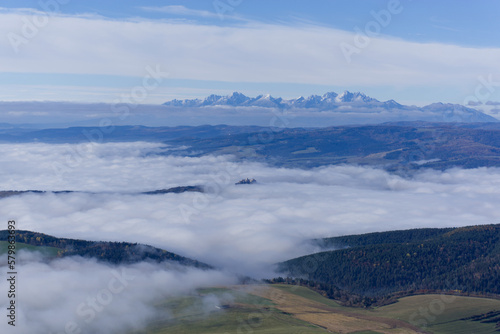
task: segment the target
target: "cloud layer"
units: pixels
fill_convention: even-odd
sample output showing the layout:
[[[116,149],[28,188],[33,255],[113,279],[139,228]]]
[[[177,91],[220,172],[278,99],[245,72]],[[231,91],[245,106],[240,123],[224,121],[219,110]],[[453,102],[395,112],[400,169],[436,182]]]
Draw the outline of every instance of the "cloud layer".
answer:
[[[255,163],[241,163],[228,156],[192,158],[161,155],[163,145],[147,143],[114,143],[90,146],[37,144],[0,145],[2,173],[0,189],[74,190],[90,192],[67,194],[30,194],[2,199],[0,214],[5,219],[17,219],[20,228],[66,237],[146,243],[212,264],[232,272],[258,276],[271,275],[273,263],[313,251],[306,241],[311,238],[418,227],[440,227],[495,223],[500,214],[496,204],[500,199],[500,170],[493,168],[467,170],[453,169],[445,172],[425,171],[406,179],[377,169],[349,166],[336,166],[305,170],[274,168]],[[207,194],[191,193],[156,195],[138,195],[133,193],[182,185],[207,185]],[[247,177],[257,178],[259,184],[248,186],[234,186],[235,182]],[[72,162],[60,173],[53,169],[53,162]],[[74,151],[82,153],[77,160],[70,156]]]
[[[16,305],[17,320],[15,330],[4,321],[0,322],[0,329],[4,333],[38,334],[57,333],[107,334],[128,332],[145,328],[149,322],[159,317],[169,319],[168,309],[160,310],[153,306],[169,297],[192,294],[196,288],[222,284],[233,284],[235,280],[222,272],[164,266],[148,263],[141,263],[125,266],[112,266],[79,257],[60,259],[45,263],[35,254],[19,253],[18,258],[18,275]],[[2,291],[9,291],[7,280],[1,280],[0,287]],[[3,297],[0,305],[3,311],[8,307]],[[1,266],[3,272],[7,267]]]
[[[142,78],[147,74],[146,67],[159,65],[170,78],[233,82],[273,83],[278,82],[329,85],[340,87],[396,86],[400,89],[417,88],[427,85],[452,88],[464,97],[473,93],[479,77],[499,72],[498,59],[500,55],[499,48],[485,49],[435,43],[418,43],[387,37],[380,33],[368,33],[361,27],[361,32],[341,30],[306,24],[286,25],[251,22],[228,26],[181,21],[135,19],[125,20],[111,20],[96,16],[79,16],[47,15],[42,12],[5,11],[0,13],[0,33],[8,38],[0,39],[0,49],[4,50],[0,59],[0,72],[24,73],[85,74],[131,76]],[[357,50],[347,58],[340,45],[349,45]],[[370,16],[366,24],[376,21]],[[166,9],[171,11],[176,8],[171,6]]]
[[[75,190],[83,192],[67,194],[27,194],[1,199],[0,216],[5,221],[15,218],[19,229],[27,229],[62,237],[96,240],[137,242],[152,245],[217,266],[217,271],[204,271],[144,263],[117,267],[79,258],[63,259],[45,263],[35,256],[27,254],[21,256],[19,266],[19,299],[18,320],[20,333],[45,333],[49,330],[63,333],[65,327],[82,329],[82,333],[116,333],[133,328],[142,328],[159,313],[151,305],[160,300],[178,294],[188,294],[198,287],[233,284],[235,274],[246,274],[255,277],[272,277],[274,263],[317,251],[308,241],[312,238],[420,227],[441,227],[496,223],[500,214],[500,170],[493,168],[421,172],[410,178],[402,178],[377,169],[351,166],[335,166],[306,170],[275,168],[255,163],[239,162],[230,156],[192,158],[163,155],[168,148],[158,143],[125,143],[61,145],[39,144],[0,144],[0,189]],[[157,195],[139,195],[134,193],[174,186],[204,184],[209,192]],[[247,177],[257,178],[258,184],[235,186],[234,182]],[[118,277],[133,277],[121,290]],[[7,291],[6,281],[1,281],[0,290]],[[5,310],[6,304],[2,299],[0,307]],[[54,163],[66,168],[53,168]],[[160,316],[168,317],[165,309]]]

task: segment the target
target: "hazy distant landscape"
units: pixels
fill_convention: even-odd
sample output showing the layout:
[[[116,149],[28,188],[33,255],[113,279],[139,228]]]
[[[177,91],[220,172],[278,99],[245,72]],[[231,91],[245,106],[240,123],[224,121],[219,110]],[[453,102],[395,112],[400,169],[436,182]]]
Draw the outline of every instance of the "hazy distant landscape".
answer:
[[[156,143],[163,143],[169,147],[166,154],[196,157],[207,155],[234,155],[240,159],[293,168],[312,168],[321,166],[346,164],[379,167],[392,171],[401,170],[411,171],[426,167],[443,170],[451,167],[470,168],[500,166],[500,123],[446,123],[402,122],[371,125],[313,128],[285,128],[246,126],[229,126],[225,125],[211,126],[154,127],[134,126],[115,127],[112,131],[105,133],[98,127],[80,127],[42,130],[5,128],[0,131],[0,140],[4,142],[19,143],[39,142],[65,144],[86,143],[91,146],[102,143],[142,141]]]

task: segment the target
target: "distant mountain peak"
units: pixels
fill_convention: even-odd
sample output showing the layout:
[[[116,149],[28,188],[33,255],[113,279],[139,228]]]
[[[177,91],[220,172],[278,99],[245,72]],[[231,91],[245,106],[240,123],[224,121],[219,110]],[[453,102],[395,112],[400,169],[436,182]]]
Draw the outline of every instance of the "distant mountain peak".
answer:
[[[226,100],[227,104],[232,105],[238,105],[246,103],[250,98],[241,93],[237,92],[233,92],[233,94],[232,95],[227,97]]]
[[[368,96],[363,93],[359,92],[350,92],[346,90],[342,93],[336,97],[336,102],[352,103],[353,102],[379,102],[379,101]]]

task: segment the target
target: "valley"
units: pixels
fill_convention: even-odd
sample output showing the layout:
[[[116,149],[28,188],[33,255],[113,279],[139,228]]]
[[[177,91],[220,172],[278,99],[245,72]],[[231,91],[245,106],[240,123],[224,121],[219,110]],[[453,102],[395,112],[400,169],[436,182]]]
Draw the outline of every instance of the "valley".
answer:
[[[309,269],[309,281],[301,279],[265,280],[274,284],[266,284],[250,278],[241,278],[246,284],[202,288],[187,294],[154,302],[155,314],[144,330],[130,334],[204,333],[211,334],[238,331],[243,332],[280,334],[291,333],[303,334],[307,333],[412,334],[492,333],[500,330],[500,293],[477,281],[483,276],[493,289],[497,288],[498,261],[490,257],[496,257],[499,243],[498,225],[452,229],[423,229],[345,236],[313,241],[326,248],[337,247],[341,249],[328,253],[355,254],[362,251],[362,264],[351,258],[345,265],[351,269],[343,273],[341,260],[330,261],[327,253],[310,254],[308,264],[297,264],[302,259],[294,259],[282,264],[295,275],[302,275],[296,268]],[[411,263],[400,265],[394,264],[384,270],[386,279],[397,284],[385,287],[379,281],[364,297],[359,289],[345,287],[341,290],[335,286],[339,280],[331,280],[329,286],[319,272],[324,267],[332,269],[345,280],[365,285],[382,275],[375,270],[363,275],[363,268],[377,268],[378,244],[391,253],[397,254],[394,248],[401,244],[422,249],[420,245],[428,247],[436,243],[442,251],[451,252],[459,242],[462,255],[450,257],[468,259],[468,249],[463,242],[473,245],[476,241],[491,246],[491,254],[484,250],[470,250],[476,256],[473,274],[476,280],[476,289],[481,287],[485,290],[468,290],[464,287],[444,286],[438,289],[433,280],[450,281],[440,277],[439,264],[426,263],[425,253],[412,255],[422,266],[422,285],[411,284],[413,290],[392,292],[394,288],[402,289],[404,280],[399,275],[411,268]],[[142,245],[123,243],[92,242],[81,240],[63,239],[27,231],[17,231],[18,250],[28,252],[41,252],[49,262],[59,258],[78,256],[114,264],[124,264],[142,261],[154,261],[165,264],[169,263],[206,270],[215,270],[212,266],[165,251]],[[453,277],[464,276],[463,268],[458,275],[448,263],[445,270]],[[6,252],[6,241],[0,241],[0,253]],[[0,240],[6,240],[7,231],[0,231]],[[482,298],[467,296],[483,294]],[[444,255],[429,255],[439,259]],[[411,253],[405,249],[406,258]],[[470,264],[464,263],[464,268],[468,268]],[[491,263],[486,267],[480,263]]]

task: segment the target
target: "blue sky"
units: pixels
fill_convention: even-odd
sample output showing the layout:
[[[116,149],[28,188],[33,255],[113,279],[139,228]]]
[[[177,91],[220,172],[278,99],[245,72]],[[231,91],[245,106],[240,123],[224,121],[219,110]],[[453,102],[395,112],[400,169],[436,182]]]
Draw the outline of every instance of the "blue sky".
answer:
[[[384,30],[384,34],[418,42],[427,42],[431,41],[461,45],[484,47],[500,47],[498,35],[500,24],[498,17],[500,10],[500,3],[496,1],[444,0],[439,1],[425,0],[399,0],[406,9],[396,18],[399,22],[390,25]],[[386,8],[388,0],[370,0],[366,1],[348,0],[297,1],[291,0],[233,0],[234,5],[230,5],[231,1],[220,0],[227,5],[226,16],[239,16],[246,19],[270,23],[285,23],[292,24],[303,21],[349,31],[356,25],[361,26],[372,18],[369,12]],[[211,0],[195,1],[184,0],[170,1],[125,0],[121,1],[73,0],[65,4],[61,1],[60,9],[62,13],[73,15],[88,13],[116,19],[124,19],[134,17],[141,17],[153,19],[178,18],[184,17],[193,19],[193,15],[180,15],[142,10],[143,7],[181,6],[195,10],[216,13],[216,2]],[[0,1],[1,7],[14,9],[19,8],[42,9],[38,1],[14,0]],[[210,24],[227,25],[236,23],[233,19],[204,20]],[[50,0],[42,1],[48,4]]]
[[[131,1],[60,0],[22,1],[0,1],[0,92],[0,101],[59,100],[85,102],[111,102],[138,91],[148,73],[147,68],[156,68],[165,74],[138,103],[158,103],[175,98],[203,97],[212,93],[224,95],[237,90],[251,96],[268,93],[286,98],[344,90],[361,91],[381,100],[394,99],[403,103],[421,105],[437,101],[462,103],[472,96],[481,101],[500,100],[500,68],[498,61],[500,54],[500,21],[495,17],[500,11],[500,1],[453,1],[405,0],[365,1],[341,0],[331,1],[249,0],[169,1]],[[35,32],[26,25],[35,26]],[[484,88],[484,82],[493,83]]]

